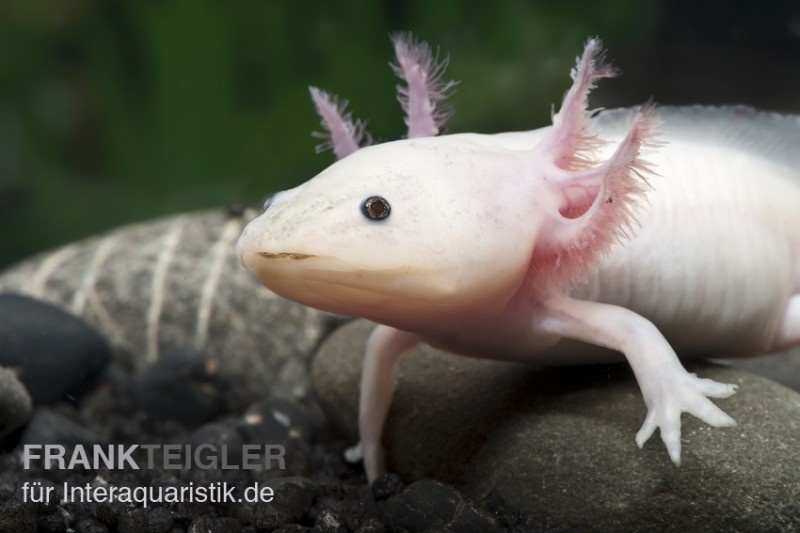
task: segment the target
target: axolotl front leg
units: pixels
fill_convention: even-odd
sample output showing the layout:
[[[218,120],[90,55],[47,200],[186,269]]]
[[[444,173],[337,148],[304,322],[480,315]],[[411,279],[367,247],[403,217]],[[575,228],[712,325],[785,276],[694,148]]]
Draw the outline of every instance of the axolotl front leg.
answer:
[[[671,459],[678,466],[681,461],[681,412],[687,412],[716,427],[733,427],[737,423],[706,397],[727,398],[737,391],[736,385],[719,383],[712,380],[699,378],[685,370],[674,351],[664,337],[650,321],[627,309],[603,303],[576,300],[568,297],[555,297],[542,303],[534,327],[537,333],[582,341],[622,352],[631,366],[643,395],[648,411],[643,425],[636,436],[636,443],[641,448],[658,427]]]
[[[367,343],[362,372],[359,409],[359,431],[361,440],[358,445],[348,450],[345,455],[348,461],[355,462],[363,459],[365,469],[370,483],[385,471],[383,447],[380,442],[383,428],[390,406],[395,384],[396,367],[401,357],[420,343],[421,339],[417,335],[379,324],[372,332]]]

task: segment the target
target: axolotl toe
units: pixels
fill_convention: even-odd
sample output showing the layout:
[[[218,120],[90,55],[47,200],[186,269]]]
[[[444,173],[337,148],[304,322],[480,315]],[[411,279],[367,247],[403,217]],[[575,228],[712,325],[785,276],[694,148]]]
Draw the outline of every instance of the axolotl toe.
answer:
[[[681,463],[681,413],[687,412],[718,428],[736,423],[709,399],[732,396],[737,387],[698,377],[686,371],[677,356],[751,356],[800,345],[800,118],[740,108],[657,108],[652,105],[593,114],[587,110],[587,96],[597,80],[616,74],[602,59],[600,42],[589,40],[572,73],[573,82],[550,126],[528,132],[438,135],[449,113],[442,103],[454,85],[442,79],[446,62],[438,62],[428,46],[403,35],[394,37],[398,75],[407,83],[398,90],[408,126],[407,139],[371,145],[362,122],[354,121],[337,98],[312,87],[311,94],[325,130],[325,147],[332,148],[339,160],[306,183],[271,197],[262,214],[246,227],[237,245],[242,264],[278,295],[324,310],[371,319],[378,324],[366,346],[360,401],[360,445],[349,451],[351,459],[363,458],[370,481],[384,469],[380,437],[391,399],[398,358],[422,342],[459,354],[498,359],[560,363],[599,362],[611,352],[624,355],[636,375],[648,412],[635,441],[641,447],[657,428],[673,462]],[[613,350],[576,349],[574,341]]]

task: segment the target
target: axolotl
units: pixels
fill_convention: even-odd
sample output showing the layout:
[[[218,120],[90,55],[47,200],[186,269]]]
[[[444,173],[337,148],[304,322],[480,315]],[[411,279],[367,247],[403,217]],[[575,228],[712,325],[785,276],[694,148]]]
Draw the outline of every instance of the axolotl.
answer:
[[[634,440],[640,448],[658,428],[671,460],[681,464],[681,413],[688,412],[714,427],[736,426],[735,421],[709,399],[730,397],[738,387],[696,376],[685,369],[677,356],[744,357],[778,351],[800,344],[800,118],[739,107],[642,107],[593,113],[587,109],[588,94],[598,80],[617,74],[604,60],[600,41],[590,38],[571,73],[573,81],[549,127],[524,132],[438,135],[449,113],[442,102],[454,86],[442,77],[445,66],[426,44],[403,35],[394,37],[398,74],[407,84],[398,88],[409,131],[405,139],[366,146],[364,124],[345,112],[346,102],[316,88],[310,90],[337,161],[305,184],[270,197],[262,214],[247,225],[237,245],[241,263],[277,294],[322,310],[370,319],[378,324],[367,343],[361,385],[358,446],[347,451],[351,460],[363,459],[369,481],[385,471],[381,435],[393,392],[396,366],[401,356],[422,342],[456,354],[494,359],[559,364],[604,362],[624,354],[641,390],[648,413]]]

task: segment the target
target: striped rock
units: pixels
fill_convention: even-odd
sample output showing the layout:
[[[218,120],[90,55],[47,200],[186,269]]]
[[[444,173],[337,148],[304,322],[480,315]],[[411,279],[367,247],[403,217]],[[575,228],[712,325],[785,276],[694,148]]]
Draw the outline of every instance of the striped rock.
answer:
[[[216,210],[172,216],[125,227],[36,256],[0,273],[0,291],[19,293],[48,301],[80,317],[104,332],[115,348],[115,362],[133,375],[139,375],[166,354],[175,351],[203,358],[207,367],[232,387],[227,406],[239,409],[256,399],[266,397],[303,398],[309,391],[308,363],[314,347],[335,322],[334,317],[288,301],[263,288],[253,275],[241,268],[235,253],[235,244],[245,223],[256,214]]]

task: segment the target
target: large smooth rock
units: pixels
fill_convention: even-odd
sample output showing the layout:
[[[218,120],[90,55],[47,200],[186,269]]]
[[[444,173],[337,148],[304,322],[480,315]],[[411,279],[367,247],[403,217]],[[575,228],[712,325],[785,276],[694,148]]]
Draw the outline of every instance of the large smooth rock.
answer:
[[[389,467],[407,482],[428,477],[453,484],[476,501],[496,492],[511,505],[527,512],[546,529],[593,531],[721,531],[791,531],[800,529],[800,394],[768,380],[737,369],[700,363],[690,368],[699,375],[741,386],[736,396],[716,402],[740,423],[738,428],[715,429],[686,414],[683,418],[683,466],[675,468],[656,434],[640,451],[633,441],[646,413],[639,389],[626,365],[540,369],[530,366],[458,357],[425,347],[408,354],[400,363],[398,385],[384,435]],[[327,414],[356,441],[357,409],[362,352],[371,324],[361,321],[345,326],[325,341],[315,360],[312,374],[315,389]]]
[[[768,378],[795,390],[800,392],[800,348],[795,348],[785,352],[758,357],[739,359],[732,359],[720,360],[725,364],[731,365]]]
[[[44,404],[66,399],[76,400],[94,384],[97,377],[105,368],[111,358],[111,350],[104,336],[80,319],[50,304],[15,294],[0,294],[0,365],[12,369],[29,393],[34,404]]]
[[[19,380],[16,373],[4,368],[0,368],[0,438],[29,421],[33,411],[33,402],[27,389]]]
[[[260,398],[271,396],[290,398],[304,397],[310,389],[308,365],[312,351],[331,326],[331,316],[283,299],[261,286],[253,274],[241,268],[234,249],[243,226],[254,214],[218,210],[184,214],[135,224],[31,258],[0,274],[0,290],[20,293],[48,301],[81,318],[103,331],[115,347],[116,362],[138,377],[170,352],[193,353],[230,388],[225,398],[231,409],[241,409]]]

